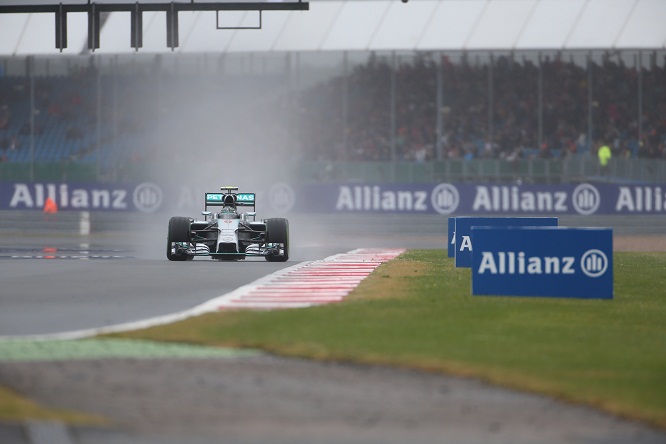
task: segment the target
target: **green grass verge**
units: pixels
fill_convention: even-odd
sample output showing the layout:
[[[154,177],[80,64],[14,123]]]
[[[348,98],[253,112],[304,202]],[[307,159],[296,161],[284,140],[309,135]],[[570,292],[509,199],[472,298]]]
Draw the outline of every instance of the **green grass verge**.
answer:
[[[477,378],[510,387],[549,395],[564,400],[591,405],[612,413],[666,427],[666,253],[616,253],[614,257],[615,299],[607,300],[494,297],[471,297],[470,292],[470,269],[456,269],[444,250],[411,251],[380,267],[342,303],[304,309],[263,312],[246,311],[213,313],[170,325],[119,335],[126,337],[201,344],[256,348],[283,355],[318,359],[391,365]]]

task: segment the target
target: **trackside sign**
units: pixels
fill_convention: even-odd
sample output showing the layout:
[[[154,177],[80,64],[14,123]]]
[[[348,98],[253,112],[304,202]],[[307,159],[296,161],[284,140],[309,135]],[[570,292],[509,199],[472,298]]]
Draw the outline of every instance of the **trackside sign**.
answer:
[[[447,216],[463,215],[495,217],[507,216],[614,215],[666,215],[666,184],[634,185],[602,184],[540,184],[430,183],[363,183],[328,182],[324,183],[275,183],[267,190],[259,190],[260,201],[267,206],[260,205],[259,210],[282,213],[355,213],[432,214]],[[210,187],[198,185],[155,183],[85,183],[63,182],[5,182],[0,180],[0,210],[42,210],[45,202],[49,198],[57,204],[59,210],[90,211],[157,212],[180,213],[200,210],[201,197]],[[237,204],[248,206],[256,204],[253,193],[237,193]],[[213,193],[210,202],[223,197],[223,193]]]
[[[51,183],[31,182],[26,183],[17,182],[13,183],[0,183],[0,210],[42,210],[47,199],[51,199],[57,206],[59,210],[88,211],[136,211],[148,213],[156,212],[162,207],[163,199],[163,191],[159,185],[149,182],[137,184],[66,183],[68,182]]]
[[[574,184],[505,184],[465,183],[460,184],[446,183],[369,183],[365,184],[343,183],[322,183],[294,186],[293,211],[321,212],[328,213],[340,212],[349,213],[396,213],[457,215],[504,216],[612,215],[616,214],[639,215],[666,214],[666,184],[641,185],[593,184],[588,183]]]
[[[500,227],[550,226],[555,228],[558,224],[558,217],[455,217],[454,231],[455,267],[472,267],[473,241],[471,237],[473,227],[481,226]]]
[[[481,295],[565,297],[592,299],[613,299],[613,266],[612,229],[608,228],[517,227],[473,227],[472,238],[475,248],[472,254],[472,295]]]

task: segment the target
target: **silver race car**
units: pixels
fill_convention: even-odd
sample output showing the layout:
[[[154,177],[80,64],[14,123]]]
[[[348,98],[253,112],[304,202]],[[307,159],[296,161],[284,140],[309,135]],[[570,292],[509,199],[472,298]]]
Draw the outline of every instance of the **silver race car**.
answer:
[[[191,260],[196,256],[208,256],[218,260],[241,260],[249,256],[263,256],[269,262],[286,262],[289,257],[289,233],[288,220],[284,218],[272,218],[256,221],[255,202],[255,193],[238,193],[238,187],[221,187],[221,193],[205,193],[205,208],[202,212],[204,220],[197,220],[186,217],[171,217],[168,227],[166,257],[172,261],[184,261]],[[251,207],[251,212],[239,212],[239,208]],[[209,211],[209,207],[220,207],[218,212]]]

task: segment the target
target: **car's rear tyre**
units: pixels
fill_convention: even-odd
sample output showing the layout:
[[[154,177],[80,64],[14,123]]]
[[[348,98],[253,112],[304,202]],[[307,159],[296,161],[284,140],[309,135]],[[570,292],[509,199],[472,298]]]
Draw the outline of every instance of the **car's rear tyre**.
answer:
[[[166,255],[168,260],[173,261],[186,261],[194,259],[194,255],[192,255],[181,253],[174,253],[173,249],[174,247],[173,243],[190,243],[191,239],[190,230],[190,220],[186,217],[172,217],[169,222],[168,229]]]
[[[281,254],[274,254],[270,253],[264,257],[270,262],[286,262],[289,257],[289,231],[288,220],[284,218],[272,218],[266,220],[266,244],[279,244],[280,246]]]

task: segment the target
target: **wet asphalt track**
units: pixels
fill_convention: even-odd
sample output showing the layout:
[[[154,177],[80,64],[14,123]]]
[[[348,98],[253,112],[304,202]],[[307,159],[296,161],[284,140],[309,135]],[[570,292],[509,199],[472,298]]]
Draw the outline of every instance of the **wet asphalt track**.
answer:
[[[0,273],[1,287],[0,336],[46,334],[113,325],[178,312],[198,305],[280,269],[305,261],[316,260],[362,247],[399,246],[408,239],[411,246],[426,248],[432,246],[433,239],[444,247],[446,233],[440,219],[427,218],[419,222],[420,227],[411,235],[404,234],[401,217],[381,224],[374,220],[344,221],[323,224],[313,218],[290,218],[291,255],[288,263],[270,263],[259,257],[236,262],[220,262],[206,258],[198,258],[191,262],[168,262],[165,257],[167,216],[139,216],[131,217],[108,214],[92,215],[92,236],[78,236],[79,216],[75,213],[60,213],[57,220],[45,222],[41,213],[22,213],[22,221],[17,214],[5,213],[0,228]],[[392,232],[391,238],[386,239],[386,231]]]
[[[412,443],[665,443],[666,434],[648,427],[539,397],[491,387],[479,382],[399,370],[341,364],[325,364],[268,356],[246,356],[202,359],[100,359],[0,362],[0,382],[46,405],[101,414],[115,421],[112,428],[77,427],[63,430],[48,424],[43,434],[63,437],[70,443]],[[0,214],[0,335],[31,335],[103,326],[180,311],[230,291],[275,270],[304,260],[314,260],[360,247],[445,248],[446,218],[434,216],[417,217],[291,217],[292,259],[288,264],[274,264],[260,260],[226,263],[203,259],[185,263],[170,263],[164,257],[166,217],[142,216],[130,219],[111,214],[92,216],[93,236],[78,236],[78,215],[61,213],[58,220],[45,222],[40,213]],[[664,234],[663,218],[606,221],[589,219],[560,221],[568,225],[612,225],[620,234]],[[0,427],[0,443],[37,443],[41,425],[6,424]]]

